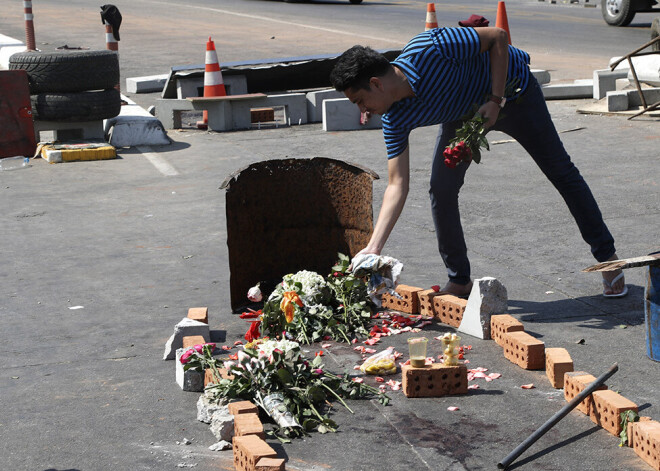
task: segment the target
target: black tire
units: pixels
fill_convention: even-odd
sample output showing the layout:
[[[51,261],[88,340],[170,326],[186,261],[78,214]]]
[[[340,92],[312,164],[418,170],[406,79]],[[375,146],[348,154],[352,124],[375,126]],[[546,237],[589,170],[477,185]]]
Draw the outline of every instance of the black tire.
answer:
[[[613,26],[628,26],[636,14],[635,4],[635,0],[601,0],[601,5],[602,15],[606,23]]]
[[[117,116],[121,109],[121,99],[119,91],[112,89],[107,90],[72,93],[44,93],[31,96],[31,102],[34,119],[48,121],[92,121],[110,118]]]
[[[22,69],[27,70],[30,87],[30,93],[35,94],[49,92],[79,92],[91,90],[102,90],[112,88],[119,83],[119,66],[117,52],[108,50],[98,51],[76,51],[41,53],[35,51],[18,53],[11,56],[9,60],[9,70]]]
[[[660,17],[656,17],[653,21],[652,23],[651,30],[651,41],[659,36],[660,36]],[[660,51],[660,41],[656,41],[650,48],[654,51]]]

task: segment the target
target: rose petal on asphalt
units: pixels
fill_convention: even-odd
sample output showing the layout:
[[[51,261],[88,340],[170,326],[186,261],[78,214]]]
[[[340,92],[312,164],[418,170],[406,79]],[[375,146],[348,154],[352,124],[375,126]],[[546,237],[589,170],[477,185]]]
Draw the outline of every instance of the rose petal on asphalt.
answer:
[[[356,377],[351,380],[354,382],[359,383],[363,383],[363,378]]]
[[[236,341],[235,343],[234,341],[234,346],[243,345],[243,342],[241,341]]]
[[[473,377],[478,378],[485,378],[488,376],[485,373],[481,372],[475,372],[474,374],[473,372]]]
[[[528,384],[526,384],[521,386],[521,388],[526,389],[531,389],[535,388],[534,384],[532,383]]]
[[[458,411],[459,409],[459,408],[455,406],[451,406],[446,409],[449,411]]]
[[[320,346],[323,348],[327,348],[331,346],[331,344],[327,343],[323,344]]]
[[[499,373],[491,373],[487,376],[490,377],[492,379],[497,379],[501,377],[502,375]]]
[[[360,370],[361,366],[359,365],[355,365],[354,368],[354,370]]]
[[[369,348],[365,348],[364,351],[365,353],[369,353],[371,354],[376,353],[377,350],[375,349]]]
[[[477,384],[472,384],[467,387],[467,389],[479,389],[479,385]]]
[[[365,344],[369,345],[373,345],[380,341],[380,338],[376,337],[369,339],[363,342]]]
[[[379,388],[381,392],[387,391],[386,390],[386,386],[384,385],[380,385]]]
[[[359,341],[355,338],[353,339],[352,339],[351,343],[354,344],[358,342]]]
[[[489,382],[493,381],[493,379],[487,376],[486,376],[483,378],[487,381],[485,382]]]
[[[375,381],[381,383],[383,383],[385,381],[383,377],[381,377],[377,376],[376,378],[375,376]]]
[[[467,375],[467,379],[468,381],[472,381],[474,378],[474,373],[468,373]]]
[[[465,359],[463,363],[465,364],[469,364],[471,362],[469,360]]]
[[[224,345],[220,348],[222,348],[222,350],[228,351],[232,349],[232,347],[225,345]]]
[[[360,353],[364,353],[365,349],[365,347],[363,346],[357,346],[353,348],[355,349],[353,350],[360,352]]]

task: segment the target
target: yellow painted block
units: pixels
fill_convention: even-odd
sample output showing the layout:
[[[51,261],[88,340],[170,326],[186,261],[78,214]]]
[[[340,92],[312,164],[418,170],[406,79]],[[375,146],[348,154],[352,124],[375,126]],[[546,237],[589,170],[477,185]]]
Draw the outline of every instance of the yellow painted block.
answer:
[[[41,157],[51,163],[55,163],[79,161],[107,160],[117,158],[116,149],[112,146],[104,142],[82,142],[80,143],[65,143],[44,145],[41,150]]]

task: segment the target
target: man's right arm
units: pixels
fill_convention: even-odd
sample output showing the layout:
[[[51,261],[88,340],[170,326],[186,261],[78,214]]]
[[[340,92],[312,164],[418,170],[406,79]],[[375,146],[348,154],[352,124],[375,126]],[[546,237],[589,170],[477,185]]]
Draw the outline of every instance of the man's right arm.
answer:
[[[384,194],[380,212],[369,243],[360,253],[369,253],[380,254],[403,209],[407,196],[409,188],[410,171],[409,166],[409,148],[407,147],[402,153],[395,157],[388,160],[388,184]]]

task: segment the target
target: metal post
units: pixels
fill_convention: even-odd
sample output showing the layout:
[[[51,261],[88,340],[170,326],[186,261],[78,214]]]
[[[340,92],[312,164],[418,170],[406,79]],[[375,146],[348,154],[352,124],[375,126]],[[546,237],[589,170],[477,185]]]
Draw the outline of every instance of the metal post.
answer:
[[[25,29],[26,33],[26,46],[28,51],[32,51],[36,50],[36,46],[34,28],[32,8],[32,0],[24,0],[23,4],[24,6]]]
[[[496,466],[500,469],[505,469],[514,461],[535,442],[579,404],[579,403],[593,392],[618,370],[618,366],[615,362],[609,369],[594,381],[587,386],[583,391],[574,397],[574,398],[533,433]]]

